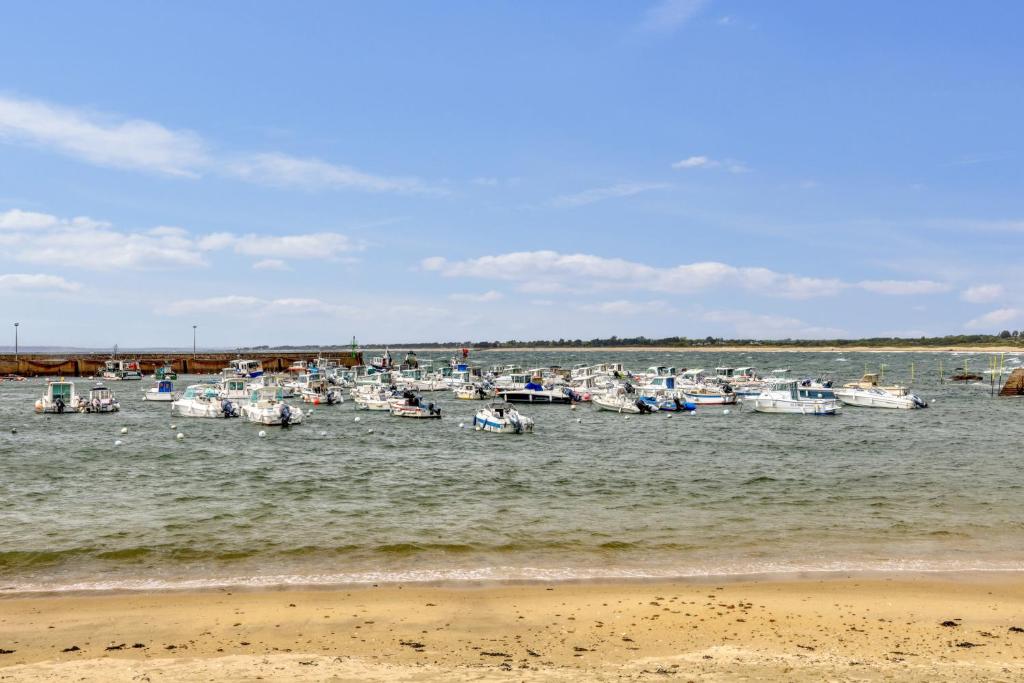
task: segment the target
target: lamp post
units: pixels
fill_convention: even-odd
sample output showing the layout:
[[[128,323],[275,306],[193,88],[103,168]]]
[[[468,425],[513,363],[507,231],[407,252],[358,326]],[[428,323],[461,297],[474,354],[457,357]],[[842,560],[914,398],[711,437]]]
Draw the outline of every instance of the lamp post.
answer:
[[[20,324],[19,322],[14,322],[15,334],[15,360],[17,363],[19,359],[18,338],[18,328]]]
[[[195,360],[196,356],[196,331],[197,325],[193,324],[192,326],[193,330],[193,360]]]

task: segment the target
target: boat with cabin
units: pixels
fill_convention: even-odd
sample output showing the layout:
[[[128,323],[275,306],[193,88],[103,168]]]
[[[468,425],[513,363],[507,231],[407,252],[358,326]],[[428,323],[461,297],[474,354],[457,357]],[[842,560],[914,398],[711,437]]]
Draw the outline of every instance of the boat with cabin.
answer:
[[[838,413],[840,409],[839,401],[834,398],[830,399],[818,399],[801,397],[799,390],[799,383],[794,380],[779,380],[769,384],[761,394],[751,399],[747,399],[744,403],[751,403],[754,411],[766,413],[779,413],[809,415],[833,415]]]
[[[436,419],[441,418],[442,414],[441,408],[436,406],[433,402],[424,404],[421,398],[409,391],[404,391],[400,399],[391,401],[391,407],[390,412],[392,416],[419,419]]]
[[[222,371],[222,374],[227,377],[239,377],[253,379],[260,377],[264,375],[264,370],[261,361],[252,359],[234,359],[229,361],[229,366]]]
[[[221,399],[218,386],[203,384],[195,384],[187,387],[183,395],[171,403],[171,413],[185,417],[208,418],[228,418],[239,417],[240,413],[236,403],[228,399]]]
[[[908,392],[902,395],[894,394],[877,387],[864,388],[860,387],[846,387],[835,390],[834,394],[843,404],[856,407],[898,409],[908,410],[921,408],[925,408],[929,405],[919,396]]]
[[[495,433],[512,434],[532,433],[534,426],[534,420],[530,417],[521,415],[514,406],[502,403],[492,403],[482,408],[475,414],[473,423],[475,431],[483,431]]]
[[[36,413],[61,414],[79,411],[81,399],[76,393],[74,383],[61,379],[47,382],[46,390],[43,396],[35,402],[34,407]]]
[[[147,401],[170,402],[174,401],[180,396],[180,392],[176,392],[174,388],[174,382],[170,379],[161,379],[154,384],[154,386],[147,390],[143,396],[143,400]]]
[[[79,411],[85,413],[105,413],[118,412],[120,408],[119,402],[116,398],[111,390],[102,384],[97,383],[96,385],[90,388],[88,396],[83,398],[79,405]]]
[[[112,380],[141,380],[143,376],[141,370],[139,362],[134,360],[124,360],[110,359],[105,362],[104,369],[101,374],[101,379]]]
[[[271,385],[252,389],[248,402],[242,405],[241,410],[243,416],[250,422],[264,425],[288,427],[292,425],[297,425],[303,422],[304,415],[301,408],[292,406],[285,402],[283,389],[279,386]]]

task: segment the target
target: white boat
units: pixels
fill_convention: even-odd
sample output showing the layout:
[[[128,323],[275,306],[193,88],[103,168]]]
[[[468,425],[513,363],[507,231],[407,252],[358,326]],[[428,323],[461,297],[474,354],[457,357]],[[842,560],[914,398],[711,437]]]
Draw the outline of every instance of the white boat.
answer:
[[[529,417],[520,415],[514,406],[498,403],[494,403],[480,409],[474,417],[474,430],[506,434],[532,433],[535,421]]]
[[[631,393],[606,393],[602,394],[592,394],[591,402],[595,409],[627,414],[645,414],[654,412],[659,409],[635,394]]]
[[[424,406],[420,397],[411,394],[411,392],[405,392],[401,399],[391,401],[391,415],[400,417],[426,419],[434,419],[441,418],[441,409],[431,402]]]
[[[456,399],[467,400],[485,400],[494,396],[494,391],[492,385],[487,385],[471,383],[454,386],[452,390]]]
[[[35,402],[34,408],[36,413],[62,414],[79,410],[81,399],[76,393],[74,383],[62,380],[47,382],[46,393]]]
[[[302,423],[304,416],[301,408],[291,406],[284,401],[283,392],[280,387],[272,386],[266,386],[254,389],[251,393],[249,402],[242,406],[242,413],[249,422],[267,425],[278,425],[285,427]]]
[[[111,390],[100,383],[90,388],[88,397],[80,401],[79,407],[79,411],[85,413],[107,413],[119,411],[120,406],[118,401]]]
[[[261,361],[250,359],[236,359],[229,361],[229,366],[222,371],[222,374],[227,377],[239,377],[253,379],[262,376],[264,372]]]
[[[913,394],[896,395],[877,387],[868,388],[856,387],[845,387],[834,391],[835,395],[843,404],[858,407],[898,409],[908,410],[927,407],[927,403],[919,397]]]
[[[361,386],[352,391],[352,396],[353,402],[356,410],[381,411],[391,411],[391,400],[395,395],[393,391],[380,387]]]
[[[769,413],[781,413],[811,415],[832,415],[838,413],[840,409],[839,402],[835,399],[820,399],[804,398],[800,396],[798,383],[794,381],[777,381],[768,385],[760,395],[751,399],[747,399],[745,403],[752,403],[754,411]]]
[[[186,417],[211,418],[225,418],[238,417],[239,413],[237,404],[227,399],[221,399],[217,388],[210,385],[192,385],[187,387],[183,395],[171,403],[171,413]]]
[[[180,397],[180,392],[175,392],[173,381],[169,379],[164,379],[155,383],[155,385],[146,391],[142,400],[149,401],[169,402],[175,400]]]
[[[249,398],[250,392],[247,379],[239,377],[222,378],[218,385],[218,394],[221,399],[227,399],[236,402],[240,402]]]
[[[686,401],[698,405],[731,405],[736,403],[737,399],[737,395],[733,391],[730,385],[726,384],[719,386],[711,386],[702,384],[684,390],[683,395]]]
[[[905,386],[897,385],[882,386],[880,383],[880,378],[878,374],[874,373],[865,373],[859,381],[847,383],[843,385],[843,389],[879,389],[887,393],[898,396],[904,396],[908,394],[908,390]]]
[[[310,379],[300,392],[301,401],[315,405],[334,405],[344,403],[344,398],[342,389],[331,386],[328,382],[326,378],[320,377]]]
[[[141,380],[143,376],[138,361],[126,360],[116,360],[112,359],[105,362],[105,367],[101,375],[102,379],[113,380]]]

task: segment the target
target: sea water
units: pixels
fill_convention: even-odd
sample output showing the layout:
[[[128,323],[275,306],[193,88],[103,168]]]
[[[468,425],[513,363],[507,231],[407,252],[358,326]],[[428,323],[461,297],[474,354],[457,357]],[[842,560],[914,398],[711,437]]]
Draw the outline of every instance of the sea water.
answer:
[[[397,581],[666,577],[837,570],[1024,570],[1024,400],[991,398],[989,384],[939,384],[938,364],[984,370],[987,355],[811,353],[500,352],[476,355],[479,364],[515,363],[527,367],[618,361],[637,371],[656,364],[682,368],[755,365],[765,374],[787,367],[791,378],[829,376],[843,383],[884,365],[885,379],[907,383],[914,362],[916,392],[932,404],[927,410],[895,411],[847,407],[836,417],[756,414],[740,406],[700,408],[696,414],[623,416],[582,406],[522,406],[537,422],[533,435],[499,435],[472,431],[472,417],[481,402],[456,400],[448,391],[423,395],[443,408],[442,420],[409,420],[354,409],[354,405],[317,406],[304,424],[286,430],[233,420],[172,417],[169,404],[142,401],[150,382],[110,382],[122,405],[120,414],[34,415],[32,402],[44,392],[43,379],[0,384],[0,591],[347,583]],[[94,381],[75,379],[80,394]]]

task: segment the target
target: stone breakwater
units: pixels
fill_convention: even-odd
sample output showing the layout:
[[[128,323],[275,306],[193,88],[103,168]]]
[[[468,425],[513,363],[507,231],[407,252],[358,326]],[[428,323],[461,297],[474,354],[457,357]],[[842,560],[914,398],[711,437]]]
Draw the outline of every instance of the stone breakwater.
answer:
[[[177,372],[183,374],[201,374],[218,373],[233,359],[244,357],[261,361],[266,372],[284,371],[297,360],[309,360],[315,354],[289,353],[279,354],[255,353],[205,353],[194,356],[189,353],[141,353],[141,354],[120,354],[118,359],[138,361],[143,374],[151,374],[158,368],[169,364]],[[0,358],[0,375],[41,376],[94,376],[102,372],[110,354],[19,354],[17,361],[11,353]],[[362,353],[340,352],[324,356],[348,367],[362,364]]]

